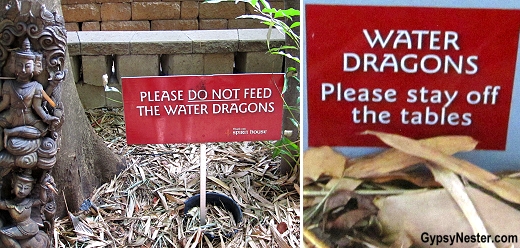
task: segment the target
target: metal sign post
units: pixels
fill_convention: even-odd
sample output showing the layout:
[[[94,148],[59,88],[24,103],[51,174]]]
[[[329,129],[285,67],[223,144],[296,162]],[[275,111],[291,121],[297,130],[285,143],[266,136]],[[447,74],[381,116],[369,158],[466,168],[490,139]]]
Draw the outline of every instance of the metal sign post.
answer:
[[[206,144],[201,142],[200,147],[200,226],[202,226],[206,225],[206,217],[207,213],[206,202],[206,183],[207,179],[206,174]]]

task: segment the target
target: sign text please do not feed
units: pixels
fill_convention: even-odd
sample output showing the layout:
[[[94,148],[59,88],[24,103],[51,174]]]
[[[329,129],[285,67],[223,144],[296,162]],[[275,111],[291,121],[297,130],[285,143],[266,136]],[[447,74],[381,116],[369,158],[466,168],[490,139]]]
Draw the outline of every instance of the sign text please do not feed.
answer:
[[[283,107],[281,95],[284,78],[284,74],[231,74],[229,75],[181,76],[134,77],[123,78],[122,83],[127,139],[128,144],[200,143],[207,142],[222,142],[266,140],[280,140]]]

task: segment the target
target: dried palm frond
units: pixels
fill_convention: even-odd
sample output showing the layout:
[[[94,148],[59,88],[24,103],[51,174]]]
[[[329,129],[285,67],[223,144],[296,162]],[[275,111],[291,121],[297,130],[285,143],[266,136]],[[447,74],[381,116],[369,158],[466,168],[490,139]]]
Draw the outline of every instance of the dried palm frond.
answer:
[[[99,109],[88,111],[87,114],[99,135],[103,137],[107,146],[126,160],[128,167],[111,181],[96,189],[89,200],[92,204],[89,209],[75,215],[84,218],[80,222],[87,225],[92,231],[93,237],[89,240],[78,240],[79,234],[74,231],[73,218],[57,220],[55,241],[56,247],[78,247],[84,244],[99,247],[267,247],[300,247],[300,209],[299,194],[294,187],[298,187],[298,170],[292,175],[280,177],[276,173],[280,161],[272,158],[270,147],[264,142],[207,143],[207,191],[225,194],[237,202],[243,212],[242,223],[236,224],[231,214],[221,207],[209,206],[207,226],[199,228],[197,208],[191,217],[183,215],[184,201],[190,197],[199,193],[200,145],[191,144],[126,145],[122,109]],[[289,226],[284,233],[274,233],[271,226],[282,222]],[[216,238],[212,240],[202,233],[213,232]],[[228,238],[224,234],[231,233],[235,234]]]

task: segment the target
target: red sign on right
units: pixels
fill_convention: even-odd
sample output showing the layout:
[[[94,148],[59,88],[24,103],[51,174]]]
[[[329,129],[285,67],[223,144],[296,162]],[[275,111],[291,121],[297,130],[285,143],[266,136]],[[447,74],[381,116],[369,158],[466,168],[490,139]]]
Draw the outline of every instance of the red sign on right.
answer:
[[[306,5],[306,41],[308,128],[308,146],[351,146],[364,147],[383,146],[375,137],[364,136],[360,138],[358,134],[366,130],[374,130],[400,134],[415,138],[421,138],[452,134],[471,136],[479,141],[478,149],[489,150],[505,150],[518,49],[520,22],[520,10],[408,7]]]

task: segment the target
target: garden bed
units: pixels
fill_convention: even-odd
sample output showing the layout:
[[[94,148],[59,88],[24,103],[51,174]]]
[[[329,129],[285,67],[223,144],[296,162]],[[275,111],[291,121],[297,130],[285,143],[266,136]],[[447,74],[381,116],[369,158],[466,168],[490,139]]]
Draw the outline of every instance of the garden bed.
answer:
[[[125,140],[124,121],[122,110],[97,109],[86,112],[93,127],[106,142],[107,146],[126,160],[127,168],[110,182],[99,187],[85,203],[82,211],[70,214],[69,218],[57,219],[55,231],[55,247],[237,247],[300,247],[300,208],[298,186],[298,170],[287,176],[279,176],[276,172],[280,163],[278,159],[272,157],[271,144],[266,142],[207,143],[207,190],[224,194],[236,201],[243,211],[243,219],[241,223],[228,223],[218,230],[236,229],[234,235],[228,238],[221,236],[211,242],[202,235],[203,230],[194,224],[194,214],[189,216],[183,214],[185,200],[199,193],[199,144],[153,145],[127,145]],[[208,213],[208,223],[213,228],[230,220],[229,212],[212,207]]]

